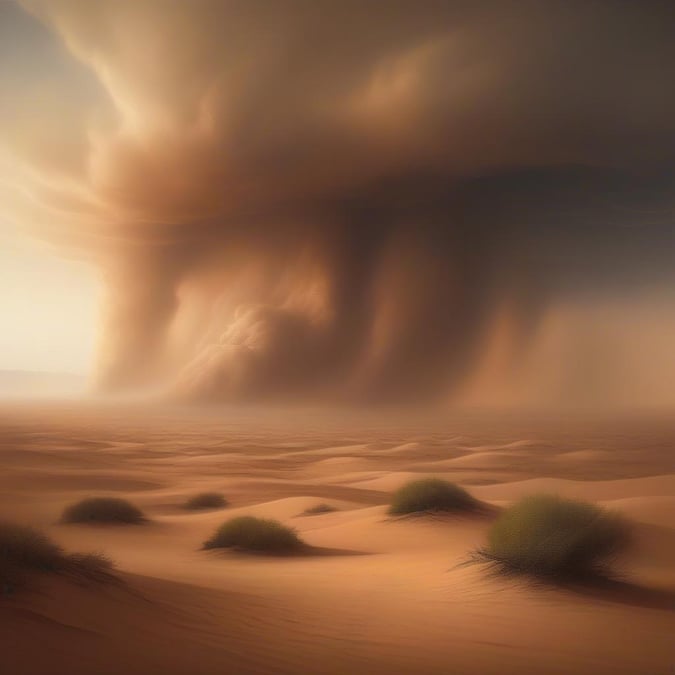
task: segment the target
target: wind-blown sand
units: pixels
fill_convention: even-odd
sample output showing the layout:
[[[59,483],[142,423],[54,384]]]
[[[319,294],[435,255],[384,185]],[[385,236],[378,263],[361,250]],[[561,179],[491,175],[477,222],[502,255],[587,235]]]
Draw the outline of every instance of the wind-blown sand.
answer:
[[[191,412],[76,405],[6,405],[0,413],[0,516],[42,528],[67,549],[104,551],[117,562],[122,583],[107,586],[81,585],[56,577],[40,577],[30,589],[0,600],[0,670],[5,675],[182,675],[319,673],[464,674],[672,673],[675,663],[675,424],[661,419],[520,418],[468,416],[439,418],[315,413]],[[491,517],[433,517],[390,519],[385,512],[392,492],[407,480],[431,474],[459,482],[475,496],[500,507],[529,492],[548,491],[591,500],[621,511],[634,521],[635,545],[618,563],[625,582],[582,588],[553,589],[492,577],[481,566],[458,566],[484,539]],[[224,519],[245,514],[276,518],[294,527],[321,554],[279,558],[198,550],[201,544]],[[58,524],[64,506],[91,494],[125,497],[144,510],[152,522],[142,526],[102,527]],[[195,492],[221,491],[231,503],[225,510],[185,511],[180,505]],[[321,502],[337,507],[335,512],[303,517],[302,511]]]

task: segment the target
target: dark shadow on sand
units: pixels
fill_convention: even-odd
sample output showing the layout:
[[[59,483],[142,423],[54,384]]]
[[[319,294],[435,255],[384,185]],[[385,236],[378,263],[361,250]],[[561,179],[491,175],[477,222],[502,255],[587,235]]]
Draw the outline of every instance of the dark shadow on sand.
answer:
[[[524,587],[534,590],[558,590],[600,601],[642,608],[675,612],[675,589],[667,589],[650,587],[613,576],[608,572],[589,575],[581,578],[547,578],[511,570],[484,558],[476,552],[447,571],[478,564],[485,567],[490,577],[517,582]]]
[[[493,505],[481,502],[479,506],[469,510],[445,511],[447,510],[432,510],[420,511],[398,515],[389,515],[380,522],[395,522],[411,520],[422,520],[443,522],[450,523],[459,521],[478,520],[495,517],[501,512],[501,508]]]
[[[265,558],[296,558],[319,557],[361,556],[374,555],[372,552],[343,549],[305,545],[294,550],[281,552],[273,552],[249,550],[237,547],[226,547],[200,550],[209,550],[215,553],[249,557],[249,556]]]
[[[603,601],[643,608],[675,612],[675,590],[653,588],[622,580],[600,578],[581,582],[574,582],[560,583],[557,587],[582,595]]]

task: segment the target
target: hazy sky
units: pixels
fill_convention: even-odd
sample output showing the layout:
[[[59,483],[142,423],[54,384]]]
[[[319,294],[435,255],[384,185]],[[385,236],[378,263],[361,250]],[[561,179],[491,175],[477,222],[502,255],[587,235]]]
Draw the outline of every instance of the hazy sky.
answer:
[[[90,372],[93,364],[101,291],[98,271],[84,262],[65,259],[41,243],[20,235],[5,222],[0,224],[0,315],[3,327],[0,331],[0,370],[22,370],[85,374]]]
[[[57,248],[35,235],[32,221],[0,207],[0,365],[0,370],[22,370],[85,374],[90,373],[94,363],[95,339],[99,323],[101,291],[100,272],[91,262],[73,259],[72,252]],[[3,94],[0,98],[0,137],[10,148],[17,138],[25,134],[44,147],[45,138],[41,136],[48,125],[43,122],[62,116],[66,118],[58,124],[68,126],[68,113],[63,114],[64,103],[73,95],[64,84],[62,64],[67,63],[66,50],[43,26],[16,3],[10,0],[0,3],[0,78]],[[21,164],[12,153],[0,153],[0,189],[4,203],[14,191],[28,189],[21,182]],[[51,227],[48,220],[42,226]],[[75,90],[83,90],[82,83]]]
[[[93,370],[102,390],[162,389],[197,400],[290,398],[417,401],[510,392],[527,377],[529,386],[516,397],[571,399],[593,393],[594,400],[662,399],[675,385],[675,357],[663,337],[672,335],[675,228],[675,6],[667,0],[600,2],[582,0],[392,0],[379,4],[353,0],[25,0],[0,3],[0,227],[5,229],[0,314],[5,330],[0,366],[85,370],[98,334]]]

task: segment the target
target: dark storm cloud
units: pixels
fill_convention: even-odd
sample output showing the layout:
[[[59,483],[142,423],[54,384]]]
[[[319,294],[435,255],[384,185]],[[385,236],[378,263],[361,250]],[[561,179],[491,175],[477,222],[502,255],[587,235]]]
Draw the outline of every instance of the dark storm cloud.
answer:
[[[28,0],[23,5],[52,30],[99,83],[96,125],[83,127],[62,162],[84,167],[78,187],[50,181],[54,163],[31,152],[28,178],[42,208],[34,217],[56,221],[106,266],[111,288],[101,382],[115,388],[179,374],[179,391],[198,398],[365,395],[374,398],[414,398],[446,392],[466,377],[480,359],[495,312],[508,305],[523,343],[552,299],[593,288],[602,292],[667,276],[673,217],[672,163],[675,157],[675,54],[671,3],[543,1],[428,2],[228,2]]]

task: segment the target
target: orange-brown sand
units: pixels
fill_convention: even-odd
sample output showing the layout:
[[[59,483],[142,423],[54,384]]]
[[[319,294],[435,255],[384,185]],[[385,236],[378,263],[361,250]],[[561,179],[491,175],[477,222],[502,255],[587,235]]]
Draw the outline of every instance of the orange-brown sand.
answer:
[[[5,675],[62,675],[362,674],[658,674],[675,673],[675,422],[660,418],[457,416],[438,417],[287,411],[194,411],[85,405],[6,405],[0,409],[0,517],[40,527],[67,549],[104,551],[117,562],[122,584],[84,585],[56,576],[37,577],[31,587],[0,600],[0,671]],[[392,491],[411,478],[434,475],[458,482],[478,498],[500,507],[529,492],[549,491],[595,501],[619,510],[632,520],[636,540],[617,564],[624,581],[587,587],[547,588],[491,575],[479,565],[460,566],[484,539],[491,516],[388,519],[386,510]],[[279,558],[199,550],[202,542],[226,519],[243,513],[275,518],[295,528],[321,554]],[[58,524],[62,508],[84,496],[123,496],[143,509],[151,521],[146,525],[107,527]],[[187,511],[180,505],[196,492],[222,491],[231,504],[223,510]],[[339,510],[314,516],[298,515],[320,502]]]

